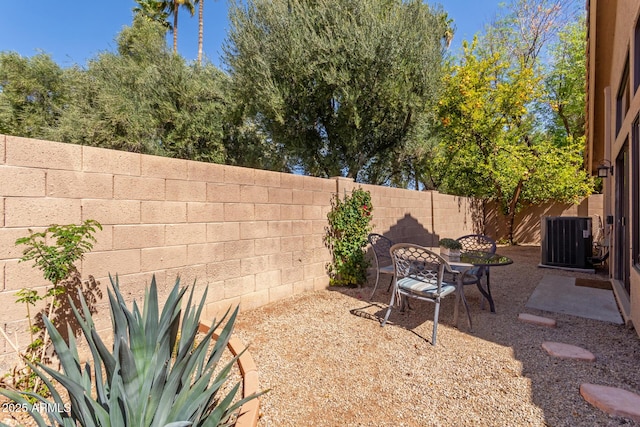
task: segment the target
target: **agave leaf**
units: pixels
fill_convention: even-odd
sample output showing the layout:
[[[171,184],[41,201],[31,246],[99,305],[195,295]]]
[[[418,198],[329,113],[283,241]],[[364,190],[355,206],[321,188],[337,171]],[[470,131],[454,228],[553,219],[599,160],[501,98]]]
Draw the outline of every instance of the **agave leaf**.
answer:
[[[32,392],[21,392],[22,395],[27,396],[34,398],[48,406],[63,407],[64,404],[53,402],[49,400],[44,398],[36,393]],[[51,412],[46,412],[47,417],[53,426],[54,422],[55,423],[62,425],[64,424],[62,413],[54,411]],[[38,412],[30,408],[30,412]],[[64,418],[69,418],[67,413]]]
[[[81,425],[88,427],[95,425],[92,418],[99,417],[102,415],[106,415],[104,409],[93,400],[89,396],[85,395],[85,391],[82,385],[65,375],[46,366],[39,365],[43,369],[64,387],[68,392],[71,403],[72,416],[80,421]]]
[[[168,352],[166,356],[157,351],[152,354],[148,362],[151,369],[144,375],[140,375],[140,388],[138,392],[139,396],[149,396],[145,399],[140,399],[138,411],[142,420],[141,425],[149,425],[157,408],[159,401],[159,396],[158,391],[153,389],[154,385],[163,386],[166,376],[166,370],[170,355]],[[155,392],[158,396],[153,396]]]
[[[207,417],[205,422],[203,425],[215,426],[219,424],[225,416],[229,415],[231,405],[234,398],[241,384],[237,383],[222,401],[219,402]]]
[[[89,364],[87,363],[84,368],[81,372],[82,378],[82,384],[85,390],[91,390],[92,386],[91,379],[91,372]],[[67,324],[67,332],[69,344],[69,348],[72,354],[78,354],[77,346],[75,336],[71,326]]]
[[[193,298],[195,291],[196,285],[196,281],[194,281],[186,306],[186,310],[183,317],[182,330],[186,330],[189,331],[193,330],[198,331],[199,321],[202,310],[206,301],[206,297],[208,292],[208,287],[205,287],[203,295],[201,297],[200,302],[195,312],[194,311],[194,305],[192,305]]]
[[[90,398],[91,394],[91,389],[86,390],[83,386],[83,377],[80,370],[79,357],[77,353],[72,353],[59,333],[46,316],[43,316],[43,320],[47,329],[61,364],[64,369],[64,375],[42,364],[37,365],[45,371],[66,388],[69,394],[71,400],[73,416],[78,418],[82,422],[84,426],[88,427],[94,424],[89,414],[104,412],[103,408]]]
[[[212,387],[207,388],[213,375],[213,370],[210,370],[196,380],[190,387],[186,387],[181,390],[175,398],[172,410],[168,417],[169,420],[194,419],[194,415],[205,410],[209,405],[211,397],[218,389]]]
[[[202,310],[206,301],[208,287],[205,290],[198,306],[195,310],[191,304],[195,288],[195,281],[194,285],[191,289],[186,311],[183,317],[182,328],[182,333],[180,339],[180,346],[182,350],[176,358],[179,359],[186,356],[188,350],[190,350],[194,345],[196,336],[199,331],[199,322]],[[204,364],[204,358],[198,366],[196,372],[196,376],[201,375]],[[208,348],[209,339],[203,339],[199,345],[204,345]]]
[[[142,323],[139,318],[136,318],[136,315],[130,312],[123,306],[123,312],[127,320],[129,335],[127,350],[131,355],[132,359],[136,362],[136,369],[142,376],[146,375],[148,369],[150,369],[149,362],[151,355],[153,354],[154,348],[146,348],[146,338]],[[124,375],[125,387],[128,383],[127,379]],[[121,343],[127,343],[126,341],[121,341]]]
[[[139,376],[134,356],[127,343],[121,339],[118,356],[120,368],[120,372],[123,384],[128,395],[136,395],[140,385],[138,380]]]
[[[189,352],[193,346],[197,332],[197,326],[194,331],[192,316],[192,307],[191,303],[193,299],[194,289],[192,286],[185,308],[185,310],[182,316],[182,320],[180,338],[178,344],[178,353],[177,358],[182,358],[186,352]]]
[[[181,311],[180,305],[184,294],[188,288],[179,288],[180,279],[178,277],[175,283],[165,302],[165,304],[160,315],[159,327],[158,328],[158,336],[163,337],[168,336],[171,350],[172,352],[175,347],[179,325],[179,319]]]
[[[144,425],[146,426],[150,425],[158,409],[162,392],[166,382],[169,360],[164,360],[161,364],[159,361],[159,368],[154,377],[148,376],[147,381],[151,382],[149,387],[147,404],[144,411]]]
[[[53,400],[57,405],[64,406],[64,402],[60,395],[46,374],[40,370],[37,366],[27,360],[26,362],[33,372],[41,378],[43,382],[47,387],[50,393]],[[47,400],[34,393],[31,395],[41,401],[46,403]]]
[[[223,328],[215,342],[214,347],[210,355],[207,365],[208,366],[214,365],[218,363],[224,351],[227,346],[231,336],[239,310],[239,306],[236,306],[224,327]],[[227,316],[229,311],[228,309],[223,318]],[[212,327],[213,330],[213,324]]]
[[[212,330],[207,333],[202,341],[202,343],[193,349],[189,356],[184,358],[184,361],[186,361],[186,366],[182,374],[182,384],[189,384],[192,376],[196,370],[197,367],[201,366],[207,354],[208,348],[207,344],[210,340],[213,333]]]
[[[117,274],[115,280],[110,276],[113,292],[109,289],[107,289],[112,317],[112,322],[114,337],[114,342],[118,342],[120,338],[128,339],[128,334],[126,318],[123,311],[124,301],[119,290],[119,280]]]
[[[221,372],[216,378],[215,384],[210,384],[216,363],[208,363],[201,375],[196,375],[192,385],[181,390],[176,397],[174,407],[167,417],[168,420],[179,419],[188,417],[193,419],[196,414],[202,414],[213,402],[213,398],[221,386],[225,383],[232,366],[237,360],[237,356],[223,368]],[[200,344],[189,357],[195,361],[190,363],[183,373],[183,381],[189,382],[194,376],[193,371],[196,367],[200,370],[203,361],[207,354],[210,339],[214,331],[210,329],[205,337]],[[219,352],[224,351],[225,347],[218,347]],[[209,360],[213,360],[210,356]]]
[[[100,337],[95,332],[94,324],[90,310],[80,289],[78,289],[79,298],[84,316],[82,316],[72,300],[69,298],[70,305],[75,316],[82,329],[85,338],[92,354],[94,371],[96,382],[96,390],[98,398],[98,402],[102,404],[106,403],[107,399],[106,393],[103,382],[102,367],[102,363],[105,363],[108,384],[110,382],[115,362],[104,345]]]
[[[192,364],[191,359],[184,359],[175,363],[169,373],[164,387],[161,391],[160,401],[158,406],[158,410],[154,419],[152,425],[158,427],[163,426],[171,420],[168,417],[171,412],[175,397],[184,386],[188,386],[190,378],[186,373]],[[183,381],[183,377],[187,378],[186,382]],[[199,350],[196,347],[196,352]]]
[[[223,426],[230,425],[229,420],[233,413],[239,409],[243,405],[249,401],[257,398],[270,390],[265,390],[260,392],[254,393],[241,399],[227,407],[226,412],[219,421],[220,425]],[[203,424],[203,426],[217,426],[214,423],[217,417],[213,415],[211,423],[209,423],[209,417]],[[231,394],[232,390],[229,394]],[[215,412],[215,410],[211,412]]]
[[[30,415],[36,422],[39,427],[46,427],[48,426],[44,419],[38,412],[33,410],[33,405],[25,398],[21,394],[11,390],[0,388],[0,394],[6,397],[15,402],[26,406]]]
[[[160,390],[160,396],[158,406],[158,410],[153,420],[153,426],[162,426],[167,423],[167,417],[171,410],[176,395],[183,386],[182,379],[182,375],[185,371],[187,367],[187,360],[181,360],[173,365],[169,370],[165,383],[164,388]]]
[[[112,378],[116,370],[116,361],[112,354],[109,351],[99,336],[96,330],[93,328],[90,332],[90,335],[96,347],[96,349],[100,356],[100,358],[104,364],[107,377],[107,382],[108,384],[112,383]],[[98,378],[102,378],[101,376]]]
[[[177,421],[175,422],[171,422],[165,425],[164,427],[188,427],[192,425],[193,425],[193,423],[189,421]]]
[[[146,337],[146,346],[151,349],[155,348],[157,344],[159,325],[159,320],[158,297],[155,276],[152,279],[149,290],[145,290],[145,298],[143,310],[144,326]]]
[[[47,317],[43,316],[43,321],[48,331],[53,344],[61,364],[67,377],[68,377],[77,384],[82,384],[83,380],[80,366],[78,353],[76,348],[70,349],[60,334]]]
[[[118,368],[111,384],[108,409],[109,421],[111,427],[126,427],[128,426],[127,422],[128,420],[125,401],[123,401],[122,394],[123,390],[122,383],[122,379],[119,373],[120,371],[118,363]]]

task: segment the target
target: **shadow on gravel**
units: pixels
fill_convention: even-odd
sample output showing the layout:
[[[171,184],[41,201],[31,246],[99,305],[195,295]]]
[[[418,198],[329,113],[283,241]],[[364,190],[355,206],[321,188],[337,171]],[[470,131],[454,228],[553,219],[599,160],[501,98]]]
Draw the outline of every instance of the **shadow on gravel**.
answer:
[[[527,301],[548,270],[537,266],[540,258],[540,248],[536,246],[499,247],[498,252],[513,259],[514,263],[508,266],[492,269],[492,291],[496,306],[496,314],[480,308],[481,297],[475,287],[465,287],[465,294],[469,303],[474,326],[473,332],[469,331],[464,321],[464,308],[460,307],[458,329],[446,332],[452,334],[465,334],[468,338],[468,344],[472,349],[474,340],[484,340],[509,348],[521,367],[515,378],[527,378],[530,382],[531,396],[525,396],[543,411],[548,426],[638,425],[626,418],[610,416],[585,401],[579,393],[580,384],[589,383],[620,388],[640,394],[640,371],[637,364],[640,359],[640,340],[635,330],[622,325],[526,307]],[[433,304],[417,302],[408,312],[393,309],[387,327],[400,327],[422,338],[427,346],[430,342],[417,331],[430,335],[433,316]],[[378,290],[369,304],[364,299],[370,297],[371,285],[356,292],[334,289],[359,300],[349,312],[370,322],[382,322],[390,299],[385,286]],[[584,348],[597,356],[593,363],[551,357],[542,347],[544,341],[560,342]],[[550,328],[524,323],[517,319],[521,312],[555,319],[558,327]],[[445,298],[442,303],[439,325],[454,328],[453,317],[455,298]],[[603,279],[602,272],[588,273],[554,270],[553,274],[587,280]],[[446,335],[438,333],[438,345],[448,346]],[[433,348],[433,353],[437,355],[437,348]]]

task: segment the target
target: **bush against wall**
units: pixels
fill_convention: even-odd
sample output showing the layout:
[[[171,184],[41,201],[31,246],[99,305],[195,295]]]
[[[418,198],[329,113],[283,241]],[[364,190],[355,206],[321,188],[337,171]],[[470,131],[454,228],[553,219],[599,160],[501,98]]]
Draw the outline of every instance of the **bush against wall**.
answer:
[[[369,262],[366,258],[364,248],[367,243],[367,237],[371,230],[372,206],[370,192],[359,188],[352,191],[351,195],[345,194],[342,201],[337,193],[331,202],[332,209],[327,216],[329,222],[325,242],[332,254],[333,261],[327,268],[331,285],[353,286],[362,285],[366,280],[366,272]]]

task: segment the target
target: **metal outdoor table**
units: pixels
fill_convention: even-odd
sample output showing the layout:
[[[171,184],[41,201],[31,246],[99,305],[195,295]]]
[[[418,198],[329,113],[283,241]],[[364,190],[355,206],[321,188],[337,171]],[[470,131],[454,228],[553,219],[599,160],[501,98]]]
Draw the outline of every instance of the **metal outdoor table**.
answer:
[[[508,257],[495,253],[490,253],[478,251],[468,251],[461,254],[460,257],[454,257],[443,256],[444,259],[448,261],[451,267],[464,273],[473,267],[486,267],[487,284],[486,289],[481,285],[481,280],[477,280],[477,286],[482,295],[486,298],[489,303],[491,312],[495,314],[495,304],[492,297],[490,287],[490,267],[506,266],[513,263],[513,260]]]

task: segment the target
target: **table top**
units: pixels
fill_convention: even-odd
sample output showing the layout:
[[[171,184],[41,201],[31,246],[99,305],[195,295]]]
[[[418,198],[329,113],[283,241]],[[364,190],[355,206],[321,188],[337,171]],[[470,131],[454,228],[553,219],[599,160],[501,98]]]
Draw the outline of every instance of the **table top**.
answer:
[[[513,260],[508,257],[495,253],[490,253],[478,251],[469,251],[461,254],[460,259],[461,262],[469,263],[475,266],[500,266],[512,264]]]
[[[469,251],[461,253],[460,257],[453,257],[445,255],[441,255],[451,266],[485,266],[487,267],[508,265],[513,263],[513,260],[508,257],[495,253],[491,253],[479,251]],[[436,253],[439,253],[439,247],[429,248],[429,249]]]

